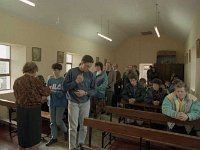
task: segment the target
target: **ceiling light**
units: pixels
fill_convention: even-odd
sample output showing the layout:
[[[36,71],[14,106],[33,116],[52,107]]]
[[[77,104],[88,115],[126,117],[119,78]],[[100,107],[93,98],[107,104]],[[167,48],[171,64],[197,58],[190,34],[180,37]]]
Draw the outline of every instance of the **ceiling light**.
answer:
[[[28,0],[18,0],[29,5],[35,7],[35,3],[32,2]]]
[[[157,26],[154,26],[154,28],[156,32],[158,38],[160,38],[160,34],[158,30]]]
[[[107,36],[103,35],[102,32],[102,16],[101,19],[101,33],[97,32],[97,35],[111,42],[112,42],[112,39]],[[109,19],[108,22],[108,34],[106,35],[109,35]]]
[[[159,18],[158,4],[156,2],[156,26],[154,26],[154,28],[158,38],[160,38],[160,34],[158,30]]]
[[[98,32],[97,31],[97,35],[111,42],[112,40],[112,39]]]

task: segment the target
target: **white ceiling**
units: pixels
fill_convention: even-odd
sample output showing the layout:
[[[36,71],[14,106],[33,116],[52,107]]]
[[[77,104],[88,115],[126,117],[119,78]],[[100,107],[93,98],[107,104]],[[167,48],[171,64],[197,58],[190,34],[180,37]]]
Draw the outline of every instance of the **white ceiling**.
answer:
[[[43,24],[48,25],[68,34],[81,37],[108,47],[114,48],[120,44],[129,37],[142,34],[139,32],[148,31],[152,31],[155,35],[153,27],[156,23],[156,0],[30,0],[36,4],[36,7],[29,6],[17,0],[0,0],[0,9],[7,12],[23,18],[30,19]],[[182,41],[185,41],[189,33],[196,10],[200,0],[157,0],[160,12],[159,23],[159,29],[161,34],[167,34],[176,38]],[[109,42],[97,36],[96,32],[101,32],[106,35],[108,34],[108,23],[109,25],[109,35],[113,40],[113,42]],[[59,15],[59,23],[56,23],[58,20]]]

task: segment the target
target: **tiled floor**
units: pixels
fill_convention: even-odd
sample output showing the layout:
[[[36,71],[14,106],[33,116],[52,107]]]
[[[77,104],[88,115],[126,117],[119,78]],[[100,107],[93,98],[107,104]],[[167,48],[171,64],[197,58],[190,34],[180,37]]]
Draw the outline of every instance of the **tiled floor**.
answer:
[[[16,150],[17,148],[17,136],[15,136],[12,138],[10,138],[8,127],[0,124],[0,150]],[[39,145],[39,150],[68,150],[68,142],[66,141],[64,141],[64,136],[60,132],[59,136],[58,141],[59,142],[52,146],[46,147],[45,144],[49,139],[47,136],[44,141],[43,139]],[[112,146],[110,146],[109,150],[139,150],[139,143],[136,139],[135,142],[127,142],[125,143],[120,140],[117,141],[113,142]],[[96,130],[93,130],[92,137],[92,145],[97,147],[101,147],[101,132]],[[151,148],[151,150],[169,150],[168,148],[163,146],[163,145],[158,147],[157,145],[153,144]],[[109,117],[105,115],[103,118],[104,120],[108,120],[109,118]],[[87,145],[88,143],[88,138],[87,136],[86,143]],[[144,145],[142,149],[146,149]],[[113,121],[118,121],[114,118],[115,120]],[[48,126],[45,128],[48,129]],[[169,149],[172,150],[174,149],[172,147],[172,149]]]

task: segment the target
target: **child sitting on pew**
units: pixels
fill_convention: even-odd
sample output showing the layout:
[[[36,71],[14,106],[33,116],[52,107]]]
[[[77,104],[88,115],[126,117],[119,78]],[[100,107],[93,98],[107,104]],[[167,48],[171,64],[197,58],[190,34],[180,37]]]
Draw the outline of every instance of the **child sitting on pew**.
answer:
[[[146,96],[145,97],[145,101],[148,103],[152,103],[154,105],[161,105],[163,100],[164,100],[164,98],[167,94],[165,90],[164,91],[162,87],[161,89],[162,81],[160,79],[156,78],[152,80],[153,86],[147,90]]]
[[[165,97],[165,98],[162,105],[162,113],[173,118],[183,121],[191,121],[195,120],[200,119],[200,101],[193,95],[188,93],[188,90],[185,83],[181,81],[175,85],[175,92],[171,93]],[[174,123],[168,123],[168,126],[171,131],[176,132],[195,135],[196,134],[192,127],[186,126],[179,126]]]

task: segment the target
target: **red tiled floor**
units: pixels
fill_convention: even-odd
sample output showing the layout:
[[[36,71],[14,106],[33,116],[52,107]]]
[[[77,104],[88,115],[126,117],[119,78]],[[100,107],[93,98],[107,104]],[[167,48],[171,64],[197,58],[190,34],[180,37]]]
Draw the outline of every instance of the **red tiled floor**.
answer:
[[[109,150],[138,150],[140,149],[139,145],[139,141],[133,141],[122,139],[117,139],[109,148]],[[153,143],[151,143],[151,148],[149,149],[154,150],[175,150],[176,149],[174,147],[169,147],[164,145],[160,145]],[[146,148],[144,142],[142,145],[142,150],[146,150],[144,149]],[[181,149],[177,149],[177,147],[176,150],[180,150]]]
[[[18,148],[17,144],[18,146],[17,136],[15,136],[11,138],[9,134],[9,131],[8,126],[5,126],[0,124],[0,150],[16,150]]]

